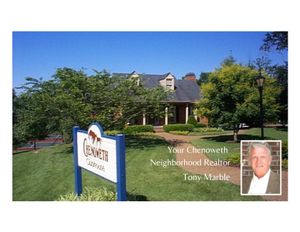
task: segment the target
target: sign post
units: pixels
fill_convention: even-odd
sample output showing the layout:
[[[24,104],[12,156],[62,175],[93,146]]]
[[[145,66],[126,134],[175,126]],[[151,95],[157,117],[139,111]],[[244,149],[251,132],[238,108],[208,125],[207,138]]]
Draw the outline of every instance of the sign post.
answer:
[[[125,201],[126,199],[126,181],[125,162],[125,136],[123,135],[118,134],[116,137],[117,145],[117,200],[120,201]]]
[[[125,136],[121,134],[114,137],[105,135],[101,126],[97,123],[92,123],[87,131],[80,130],[78,126],[73,127],[73,145],[74,163],[75,185],[75,192],[79,197],[82,192],[82,179],[81,168],[85,169],[111,182],[116,183],[117,195],[117,201],[126,201],[126,182],[125,159]]]
[[[77,141],[77,133],[80,127],[76,126],[74,127],[73,128],[73,153],[74,165],[75,187],[75,191],[78,196],[80,196],[82,192],[82,173],[81,168],[78,164],[78,160],[77,147],[78,146]]]

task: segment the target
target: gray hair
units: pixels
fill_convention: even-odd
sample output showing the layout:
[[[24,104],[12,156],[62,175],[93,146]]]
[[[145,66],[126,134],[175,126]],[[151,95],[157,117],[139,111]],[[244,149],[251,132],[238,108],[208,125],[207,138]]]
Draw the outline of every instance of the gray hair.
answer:
[[[251,150],[255,149],[256,148],[264,148],[266,149],[269,156],[272,157],[271,154],[271,149],[268,143],[264,142],[253,142],[251,143],[250,143],[248,151],[249,157],[250,159],[251,154]]]

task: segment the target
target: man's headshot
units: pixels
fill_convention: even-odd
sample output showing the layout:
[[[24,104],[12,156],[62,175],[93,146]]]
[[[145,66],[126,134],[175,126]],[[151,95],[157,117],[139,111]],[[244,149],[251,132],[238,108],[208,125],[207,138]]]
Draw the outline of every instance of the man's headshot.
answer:
[[[280,178],[281,170],[280,166],[281,164],[281,150],[280,152],[281,145],[281,141],[241,141],[241,166],[242,170],[241,173],[242,177],[241,184],[242,194],[257,195],[277,194],[281,195],[281,176]],[[272,153],[272,148],[274,150]]]

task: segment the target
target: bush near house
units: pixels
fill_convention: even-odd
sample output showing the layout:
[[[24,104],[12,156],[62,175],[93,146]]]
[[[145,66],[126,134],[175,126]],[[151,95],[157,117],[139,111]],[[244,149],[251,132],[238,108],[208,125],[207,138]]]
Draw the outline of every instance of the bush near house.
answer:
[[[197,121],[193,115],[190,115],[188,118],[187,124],[191,124],[195,126],[196,128],[198,123]]]
[[[140,133],[149,132],[153,132],[154,130],[153,126],[151,125],[132,125],[134,126],[129,126],[124,129],[123,132],[125,134],[133,134]]]
[[[205,124],[201,123],[197,123],[196,127],[198,128],[209,127]]]
[[[163,128],[165,132],[176,131],[189,131],[189,132],[193,131],[194,127],[194,125],[190,124],[170,124],[168,125],[164,125]]]
[[[115,135],[120,134],[124,133],[120,130],[108,130],[104,132],[106,133],[104,134],[111,136],[117,136]]]

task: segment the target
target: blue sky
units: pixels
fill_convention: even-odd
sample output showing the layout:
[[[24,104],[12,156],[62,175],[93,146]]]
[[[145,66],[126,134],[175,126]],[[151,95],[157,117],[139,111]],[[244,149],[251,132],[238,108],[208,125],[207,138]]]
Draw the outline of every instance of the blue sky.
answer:
[[[277,52],[265,53],[259,50],[266,32],[13,32],[13,86],[16,87],[25,83],[25,77],[43,78],[45,80],[51,78],[57,68],[66,67],[77,69],[85,68],[87,73],[91,74],[93,69],[100,71],[104,69],[110,72],[128,72],[137,71],[138,73],[161,74],[169,72],[173,73],[178,80],[188,72],[194,72],[197,77],[203,72],[211,71],[218,67],[224,58],[232,54],[239,63],[247,64],[249,60],[253,60],[263,55],[268,57],[275,63],[283,63],[283,56]]]

